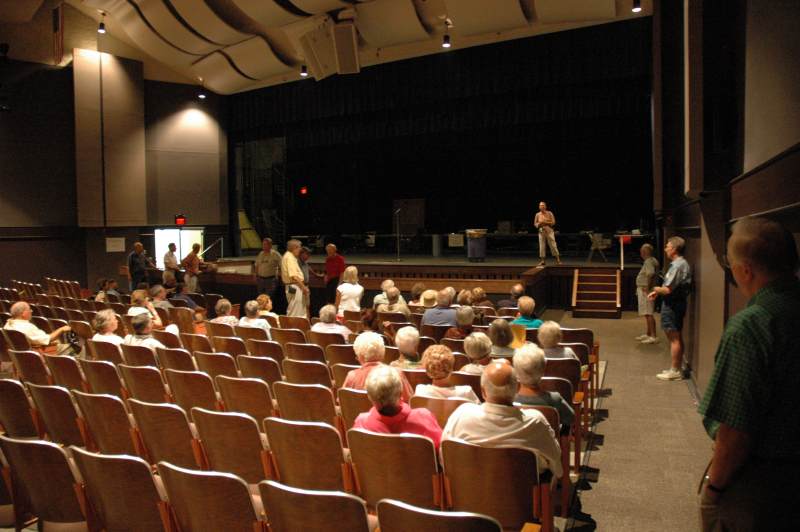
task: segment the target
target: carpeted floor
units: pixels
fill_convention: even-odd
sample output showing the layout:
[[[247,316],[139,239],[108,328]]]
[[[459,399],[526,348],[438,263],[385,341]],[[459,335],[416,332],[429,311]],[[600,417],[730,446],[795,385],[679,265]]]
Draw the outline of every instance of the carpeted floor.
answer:
[[[578,504],[566,528],[573,531],[690,531],[699,529],[699,522],[695,496],[699,480],[710,456],[711,442],[704,431],[688,381],[663,382],[655,378],[655,374],[669,366],[666,340],[662,332],[658,345],[641,345],[633,338],[642,333],[643,320],[632,312],[626,312],[621,320],[573,319],[570,312],[548,311],[544,317],[559,321],[564,327],[590,327],[601,341],[601,359],[607,362],[598,422],[595,430],[596,444],[585,460],[587,482],[581,482]]]

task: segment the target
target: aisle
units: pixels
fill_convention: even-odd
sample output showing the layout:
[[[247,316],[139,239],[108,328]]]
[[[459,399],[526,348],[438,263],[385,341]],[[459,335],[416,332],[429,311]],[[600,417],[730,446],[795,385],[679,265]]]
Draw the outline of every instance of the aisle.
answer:
[[[597,531],[691,531],[699,528],[695,495],[698,483],[711,452],[711,442],[705,433],[687,382],[664,382],[655,378],[656,373],[668,367],[668,352],[665,338],[662,332],[659,345],[640,345],[633,338],[641,333],[642,321],[634,312],[626,312],[620,320],[573,319],[569,312],[551,311],[544,313],[547,318],[558,319],[564,327],[590,327],[601,341],[601,359],[607,361],[604,386],[606,393],[600,404],[600,421],[596,427],[597,443],[588,456],[589,484],[581,486],[580,499],[582,515],[570,520],[568,531]]]

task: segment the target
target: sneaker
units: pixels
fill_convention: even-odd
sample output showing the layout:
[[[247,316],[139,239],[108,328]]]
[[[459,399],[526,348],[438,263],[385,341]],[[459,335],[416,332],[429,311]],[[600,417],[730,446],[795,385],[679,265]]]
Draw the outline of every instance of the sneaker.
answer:
[[[544,260],[540,261],[537,265],[537,267],[540,267],[545,266],[545,261]]]
[[[649,336],[642,340],[641,341],[642,344],[655,344],[659,342],[659,339],[655,337],[649,337]]]
[[[636,337],[635,336],[635,340],[640,341],[642,341],[650,337],[646,334],[643,334]]]
[[[666,381],[681,380],[683,379],[683,375],[681,371],[673,369],[669,369],[663,371],[655,376],[659,379]]]

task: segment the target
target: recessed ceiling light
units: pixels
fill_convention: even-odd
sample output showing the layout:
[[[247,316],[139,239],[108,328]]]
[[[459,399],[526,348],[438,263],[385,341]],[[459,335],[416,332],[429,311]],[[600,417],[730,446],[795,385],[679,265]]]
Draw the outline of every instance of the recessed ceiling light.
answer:
[[[642,10],[641,4],[641,0],[633,0],[633,3],[632,12],[637,13],[641,12]]]
[[[442,45],[440,45],[444,48],[450,48],[451,46],[451,42],[449,34],[446,34],[443,36]]]
[[[301,67],[300,74],[301,77],[307,77],[308,75],[308,70],[306,65],[302,65]]]

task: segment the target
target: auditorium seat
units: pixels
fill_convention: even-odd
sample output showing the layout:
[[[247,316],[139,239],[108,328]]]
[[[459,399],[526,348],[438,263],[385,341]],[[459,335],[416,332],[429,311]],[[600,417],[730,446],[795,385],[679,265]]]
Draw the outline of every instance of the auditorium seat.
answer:
[[[285,348],[285,344],[290,342],[295,343],[307,343],[306,337],[302,330],[294,328],[272,328],[270,332],[272,340],[277,342]]]
[[[325,349],[325,361],[331,366],[338,364],[343,364],[358,365],[358,361],[352,344],[330,344]]]
[[[342,388],[346,379],[347,374],[352,370],[360,368],[360,364],[335,364],[331,366],[331,372],[333,376],[334,384],[335,388],[338,389]]]
[[[357,311],[345,310],[343,312],[343,316],[346,321],[356,321],[360,323],[361,321],[361,311]]]
[[[422,354],[429,347],[437,344],[437,340],[429,336],[420,336],[419,340],[418,349],[418,353]]]
[[[109,342],[90,340],[87,343],[89,352],[92,359],[100,361],[107,361],[115,364],[124,363],[121,353],[120,348],[116,345]]]
[[[209,375],[201,371],[181,371],[166,369],[164,373],[173,399],[176,404],[189,413],[194,406],[212,410],[218,409],[218,399]]]
[[[317,384],[331,388],[333,387],[330,371],[327,365],[321,362],[311,361],[304,361],[287,358],[282,362],[283,373],[287,382],[295,384]]]
[[[182,371],[194,371],[197,369],[193,358],[190,352],[182,348],[157,348],[156,350],[161,369],[172,369]]]
[[[581,420],[583,414],[581,402],[567,399],[569,397],[573,397],[573,387],[571,382],[565,378],[557,377],[543,377],[540,382],[540,388],[545,391],[552,392],[558,392],[565,400],[570,402],[575,412],[575,418],[572,426],[571,433],[574,440],[574,466],[576,474],[580,471],[583,431]]]
[[[84,496],[93,510],[94,522],[98,530],[122,530],[152,531],[163,530],[158,504],[163,500],[149,465],[137,456],[106,456],[71,446],[70,451],[82,478],[82,487],[78,497]]]
[[[72,394],[82,415],[83,425],[85,433],[84,439],[87,443],[86,447],[89,448],[88,442],[93,443],[98,451],[104,454],[136,454],[130,435],[131,424],[124,404],[119,398],[109,395],[87,394],[73,389]]]
[[[464,339],[442,338],[439,343],[449,348],[451,351],[456,352],[464,353]]]
[[[0,379],[0,422],[6,435],[15,438],[35,438],[39,435],[32,416],[33,405],[26,395],[25,389],[19,381],[8,379]]]
[[[168,308],[158,307],[154,307],[157,315],[161,321],[163,326],[168,326],[170,323]]]
[[[195,352],[194,356],[198,367],[198,371],[206,373],[210,377],[212,381],[219,375],[223,375],[231,377],[237,377],[239,376],[235,361],[231,355],[219,352],[211,353]]]
[[[235,358],[241,355],[247,355],[248,351],[245,343],[240,337],[232,337],[214,336],[212,339],[213,351],[226,353]]]
[[[411,312],[413,313],[410,316],[410,321],[419,329],[421,326],[421,322],[423,315],[422,313]]]
[[[406,379],[411,386],[412,390],[416,389],[417,385],[422,384],[432,384],[432,379],[427,375],[426,370],[422,369],[402,369],[403,373]]]
[[[420,329],[420,335],[430,337],[434,339],[436,343],[440,341],[444,336],[447,331],[450,327],[449,325],[439,325],[423,324]]]
[[[342,415],[343,425],[346,430],[352,428],[356,418],[359,414],[367,412],[373,407],[372,403],[368,396],[366,391],[347,388],[342,388],[337,390],[337,395]]]
[[[378,312],[377,314],[379,323],[389,322],[392,323],[404,323],[408,322],[408,318],[403,313],[399,312]]]
[[[497,316],[510,316],[515,317],[519,313],[519,309],[516,307],[502,307],[497,310]]]
[[[221,323],[217,323],[210,321],[206,320],[204,323],[208,337],[213,340],[214,337],[231,337],[235,335],[235,331],[232,325]]]
[[[461,405],[470,402],[465,399],[453,398],[435,398],[415,395],[411,397],[409,404],[413,408],[426,408],[435,416],[440,427],[444,428],[451,414]]]
[[[157,368],[145,366],[138,367],[121,364],[118,367],[121,374],[127,390],[132,398],[142,401],[154,403],[166,402],[168,396],[165,387],[161,373]]]
[[[4,336],[7,347],[18,351],[27,351],[31,350],[31,346],[26,336],[22,332],[11,329],[2,329],[2,333]]]
[[[284,358],[284,351],[282,345],[275,341],[263,341],[248,339],[246,342],[246,346],[248,351],[251,356],[266,357],[272,358],[280,363]]]
[[[381,532],[406,532],[410,530],[445,532],[502,532],[502,527],[496,519],[484,515],[468,512],[448,512],[432,510],[417,507],[403,502],[390,499],[382,499],[377,506],[377,514]]]
[[[76,409],[69,391],[62,387],[54,386],[41,386],[29,383],[28,387],[36,410],[36,417],[40,421],[42,430],[48,435],[51,441],[64,445],[71,445],[84,446],[84,441],[79,429],[77,421],[79,415]]]
[[[183,467],[198,467],[192,447],[193,434],[185,411],[177,405],[165,403],[149,403],[129,398],[127,402],[135,421],[136,427],[132,432],[141,447],[138,454],[152,465],[164,461]]]
[[[332,389],[316,384],[307,385],[295,384],[280,381],[273,384],[273,394],[278,402],[281,417],[287,420],[302,421],[313,421],[326,423],[334,427],[339,427]]]
[[[386,345],[385,348],[384,359],[383,361],[385,364],[389,364],[393,361],[399,359],[400,354],[399,349],[395,347],[390,345]]]
[[[235,326],[235,335],[237,336],[245,342],[250,339],[262,341],[270,340],[268,336],[267,331],[259,327],[253,327]]]
[[[284,350],[287,357],[293,360],[308,361],[313,361],[325,363],[325,357],[324,348],[317,344],[313,343],[301,343],[287,342],[284,347]]]
[[[451,385],[455,386],[462,385],[467,385],[471,386],[473,390],[480,400],[484,401],[482,394],[480,380],[482,375],[477,375],[455,371],[449,377]]]
[[[561,433],[561,424],[558,412],[554,407],[535,405],[521,405],[521,409],[537,410],[546,418],[559,443],[561,451],[561,463],[563,472],[561,478],[559,479],[561,486],[560,492],[561,496],[561,517],[568,517],[569,509],[569,502],[571,493],[570,489],[571,483],[569,471],[569,459],[570,449],[569,436]]]
[[[259,356],[246,356],[244,355],[237,358],[240,369],[242,378],[254,378],[263,380],[269,385],[271,390],[275,382],[282,381],[283,376],[281,370],[280,365],[274,358]]]
[[[313,331],[309,331],[306,333],[309,342],[316,344],[324,350],[328,345],[337,344],[341,344],[344,340],[343,335],[336,333],[321,332]]]
[[[49,385],[53,384],[53,380],[46,367],[42,354],[31,350],[18,351],[13,349],[9,349],[8,353],[12,361],[17,374],[21,381],[42,385]]]
[[[436,451],[434,444],[429,438],[415,434],[379,434],[360,429],[350,429],[347,434],[357,493],[366,500],[368,505],[373,509],[382,498],[391,498],[428,508],[439,508],[441,504],[442,486],[437,464]]]
[[[68,323],[73,332],[79,337],[85,341],[89,340],[94,336],[94,331],[91,326],[87,317],[87,321],[73,320],[69,321]]]
[[[205,352],[213,352],[213,348],[211,342],[208,337],[198,334],[181,332],[180,338],[184,348],[190,352],[200,351]]]
[[[43,357],[54,384],[64,387],[70,390],[79,390],[84,391],[88,390],[88,384],[84,379],[77,362],[76,359],[70,356],[52,355],[44,355]]]
[[[296,488],[272,481],[259,483],[259,489],[271,532],[292,532],[300,530],[324,530],[328,532],[368,532],[372,530],[364,501],[358,497],[341,491],[318,491]]]
[[[275,405],[268,384],[263,380],[256,378],[236,378],[220,375],[214,379],[220,394],[225,411],[245,413],[257,421],[259,427],[265,418],[275,415]]]
[[[195,334],[194,321],[194,312],[188,308],[182,308],[176,305],[172,308],[168,309],[170,323],[177,325],[181,334],[186,333],[191,334]],[[175,305],[175,301],[181,301],[179,300],[169,300]],[[186,346],[185,340],[182,345]],[[181,303],[186,304],[182,300]]]
[[[79,363],[89,385],[91,393],[100,394],[110,394],[125,399],[128,394],[121,381],[115,365],[107,361],[96,361],[84,359],[78,359]]]
[[[154,338],[163,344],[166,348],[183,348],[180,338],[176,335],[170,332],[163,330],[158,330],[154,329],[151,333]],[[168,322],[162,322],[166,324]]]
[[[280,328],[285,329],[298,329],[304,332],[308,332],[310,330],[311,326],[309,319],[304,317],[280,315],[279,320]]]
[[[158,367],[155,354],[151,348],[141,345],[130,345],[122,344],[121,347],[125,364],[132,366],[149,366]]]

